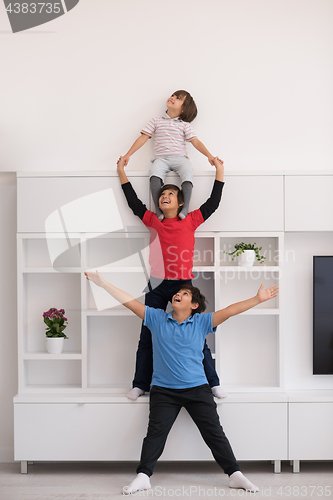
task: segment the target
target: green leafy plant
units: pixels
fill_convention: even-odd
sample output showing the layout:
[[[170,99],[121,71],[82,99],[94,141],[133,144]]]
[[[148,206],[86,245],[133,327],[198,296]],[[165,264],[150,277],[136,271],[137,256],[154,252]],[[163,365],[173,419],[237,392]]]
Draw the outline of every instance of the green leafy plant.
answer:
[[[262,249],[262,247],[255,247],[256,243],[253,244],[241,242],[242,243],[236,244],[234,246],[235,250],[232,252],[226,252],[224,249],[223,253],[225,253],[230,256],[232,256],[232,260],[233,260],[240,255],[246,250],[254,250],[256,257],[256,258],[259,263],[263,263],[263,262],[266,257],[259,254]]]
[[[66,310],[62,309],[58,310],[56,308],[52,308],[43,313],[44,322],[47,326],[46,333],[45,331],[47,337],[56,338],[63,337],[66,339],[68,339],[63,330],[67,327],[68,321],[64,315]]]

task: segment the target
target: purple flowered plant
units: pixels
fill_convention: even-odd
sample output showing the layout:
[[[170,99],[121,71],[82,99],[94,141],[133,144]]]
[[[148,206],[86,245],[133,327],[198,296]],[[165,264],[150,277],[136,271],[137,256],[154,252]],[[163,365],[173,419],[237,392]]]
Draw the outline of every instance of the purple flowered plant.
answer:
[[[44,322],[47,326],[46,332],[46,336],[56,338],[63,337],[66,339],[68,339],[64,332],[64,330],[68,324],[68,320],[64,315],[66,310],[62,309],[58,310],[56,308],[52,308],[43,313]]]

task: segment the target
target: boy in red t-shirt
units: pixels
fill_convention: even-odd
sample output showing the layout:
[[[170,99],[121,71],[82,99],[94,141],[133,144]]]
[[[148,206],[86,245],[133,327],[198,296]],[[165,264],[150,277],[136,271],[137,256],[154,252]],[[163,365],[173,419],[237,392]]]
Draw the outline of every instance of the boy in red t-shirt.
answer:
[[[183,220],[178,215],[183,204],[182,191],[176,186],[169,184],[162,187],[159,194],[159,206],[163,213],[164,218],[161,222],[154,213],[148,210],[138,198],[124,171],[125,161],[121,156],[117,163],[117,171],[128,205],[149,229],[151,234],[149,263],[151,267],[151,275],[148,285],[149,292],[145,295],[145,305],[166,310],[167,305],[182,284],[191,282],[194,277],[192,272],[195,237],[194,236],[195,230],[218,208],[222,195],[224,172],[223,162],[217,157],[213,159],[216,170],[216,175],[211,195],[205,203],[198,209],[189,213]],[[133,384],[133,389],[126,395],[130,399],[135,400],[145,392],[149,391],[153,369],[152,344],[150,330],[142,324],[141,334],[136,357],[136,369]],[[205,342],[203,350],[204,356],[203,364],[208,382],[215,397],[222,398],[226,396],[219,384],[219,380],[209,348]]]

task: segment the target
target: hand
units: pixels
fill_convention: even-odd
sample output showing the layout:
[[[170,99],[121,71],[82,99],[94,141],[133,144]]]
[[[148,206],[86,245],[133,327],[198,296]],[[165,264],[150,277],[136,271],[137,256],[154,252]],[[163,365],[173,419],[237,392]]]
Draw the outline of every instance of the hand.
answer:
[[[128,162],[129,162],[130,156],[131,155],[127,154],[125,155],[122,157],[121,157],[124,161],[124,166],[127,166]]]
[[[85,275],[87,280],[94,282],[97,285],[101,287],[105,284],[106,280],[102,277],[98,271],[96,269],[96,272],[90,271],[84,272]]]
[[[213,163],[210,164],[214,165],[217,169],[217,167],[224,167],[224,164],[222,160],[217,157],[213,157]]]
[[[208,159],[209,163],[213,166],[214,166],[214,156],[210,155],[209,154]]]
[[[257,296],[260,302],[261,303],[271,299],[277,296],[279,292],[279,288],[275,285],[273,285],[269,287],[265,290],[263,288],[265,283],[261,283],[261,285],[257,293]]]
[[[124,170],[124,168],[127,164],[128,162],[129,161],[125,162],[125,155],[124,157],[120,156],[117,162],[117,170]]]

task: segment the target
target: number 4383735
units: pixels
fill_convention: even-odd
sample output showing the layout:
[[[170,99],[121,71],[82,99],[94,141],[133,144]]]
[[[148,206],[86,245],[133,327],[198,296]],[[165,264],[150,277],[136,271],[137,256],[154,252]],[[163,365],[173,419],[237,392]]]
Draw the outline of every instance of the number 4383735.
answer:
[[[28,13],[32,14],[39,13],[43,13],[41,12],[52,14],[50,13],[57,14],[61,13],[61,2],[55,3],[21,3],[23,4],[17,3],[9,3],[6,9],[9,13],[19,14],[19,13],[23,14]]]
[[[306,498],[314,497],[312,498],[321,497],[329,497],[332,495],[331,486],[310,486],[305,485],[301,486],[281,486],[278,490],[276,494],[282,498],[283,496],[295,498],[293,497],[308,497]]]

